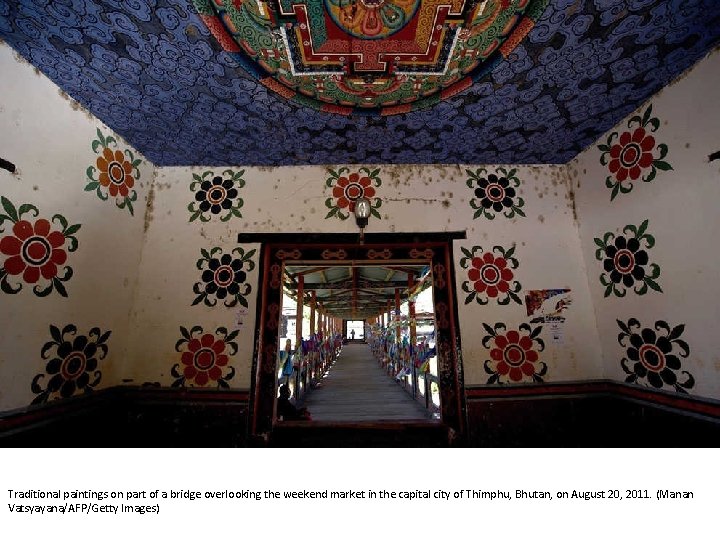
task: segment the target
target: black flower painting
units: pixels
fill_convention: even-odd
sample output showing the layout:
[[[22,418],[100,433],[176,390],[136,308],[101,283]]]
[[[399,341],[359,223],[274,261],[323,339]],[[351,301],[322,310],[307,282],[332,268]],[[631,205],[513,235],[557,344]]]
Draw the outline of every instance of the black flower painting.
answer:
[[[211,171],[207,171],[201,175],[193,174],[193,180],[190,185],[191,191],[195,193],[195,201],[189,204],[188,209],[191,213],[190,222],[199,219],[204,222],[210,221],[211,216],[222,214],[220,221],[227,221],[233,217],[243,217],[239,210],[243,205],[243,199],[239,197],[239,189],[245,186],[245,182],[243,178],[244,170],[237,172],[226,170],[220,175],[216,175]]]
[[[660,274],[660,267],[654,263],[650,263],[648,252],[655,244],[655,239],[652,235],[647,234],[648,220],[646,220],[638,227],[628,224],[623,230],[623,235],[616,235],[611,232],[607,232],[602,239],[598,238],[593,239],[598,247],[595,254],[597,260],[602,261],[604,271],[600,277],[600,281],[605,288],[605,298],[613,293],[619,297],[625,297],[627,288],[632,288],[636,294],[643,295],[650,289],[659,292],[663,292],[656,280]]]
[[[250,293],[252,288],[250,284],[246,282],[248,272],[254,269],[255,264],[251,259],[257,250],[251,250],[247,253],[240,247],[236,248],[230,253],[223,254],[221,248],[215,247],[209,251],[201,248],[201,257],[197,262],[197,268],[202,271],[199,282],[195,283],[192,291],[197,295],[192,305],[202,302],[211,307],[216,305],[218,300],[222,301],[226,307],[232,307],[238,304],[248,308],[246,296]]]
[[[474,198],[470,198],[470,205],[475,211],[473,219],[483,216],[491,220],[495,218],[496,213],[501,213],[508,218],[512,218],[518,215],[525,217],[524,213],[521,209],[524,205],[524,200],[516,195],[520,182],[516,175],[516,169],[507,170],[503,168],[498,168],[495,173],[487,174],[486,169],[482,168],[475,171],[465,170],[469,177],[466,182],[467,186],[473,189]]]
[[[46,343],[41,350],[42,359],[49,359],[45,369],[47,373],[35,375],[30,388],[38,396],[33,400],[32,404],[45,403],[54,394],[58,397],[67,398],[79,391],[86,393],[90,392],[101,381],[101,372],[98,368],[99,361],[105,358],[108,352],[107,341],[111,333],[110,331],[103,333],[96,327],[91,329],[87,336],[82,334],[77,335],[77,328],[73,325],[67,325],[61,330],[51,325],[50,330],[52,341]],[[45,387],[40,386],[41,381],[46,383]]]
[[[683,340],[679,339],[685,330],[685,325],[679,325],[672,328],[664,320],[656,321],[654,328],[641,328],[640,322],[632,317],[627,323],[617,320],[618,325],[622,331],[618,336],[618,343],[626,349],[626,356],[621,361],[621,367],[627,375],[626,382],[644,384],[658,389],[666,387],[674,388],[678,392],[685,393],[696,384],[693,376],[687,371],[681,371],[682,365],[681,358],[687,358],[689,354],[689,345]]]

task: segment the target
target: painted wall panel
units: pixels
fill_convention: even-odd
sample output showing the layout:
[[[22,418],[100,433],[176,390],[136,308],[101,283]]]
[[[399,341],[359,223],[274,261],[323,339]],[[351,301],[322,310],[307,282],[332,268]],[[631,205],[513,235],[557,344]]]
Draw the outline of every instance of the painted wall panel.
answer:
[[[582,243],[602,344],[606,371],[612,378],[671,391],[685,392],[713,398],[720,398],[720,359],[714,339],[720,319],[720,287],[718,283],[717,232],[720,228],[717,202],[720,198],[720,161],[710,161],[709,155],[720,150],[720,125],[717,87],[720,83],[720,53],[715,51],[627,118],[568,166],[576,190]],[[615,243],[621,235],[628,241],[622,254]],[[609,257],[603,240],[607,237],[613,258]],[[600,282],[603,274],[610,288]],[[613,289],[613,271],[618,282]]]
[[[15,174],[0,169],[1,220],[0,229],[0,321],[0,410],[16,408],[62,396],[77,395],[87,389],[120,384],[131,304],[133,300],[142,240],[146,191],[152,180],[154,166],[58,90],[56,86],[13,53],[9,47],[0,44],[0,156],[18,166]],[[125,194],[135,213],[131,216]]]
[[[182,372],[182,353],[174,345],[182,337],[180,327],[201,326],[204,334],[222,327],[239,332],[236,338],[239,349],[228,365],[237,368],[229,386],[249,389],[258,275],[257,263],[244,281],[251,287],[247,310],[239,306],[192,304],[197,297],[192,288],[202,280],[202,251],[220,247],[225,255],[235,247],[238,232],[302,232],[345,233],[358,231],[353,218],[340,219],[348,213],[341,198],[354,189],[364,189],[378,214],[371,218],[366,232],[467,231],[467,240],[453,242],[466,384],[485,384],[491,376],[483,369],[493,347],[483,347],[484,323],[492,326],[501,321],[510,331],[529,321],[525,306],[525,292],[534,289],[570,289],[572,300],[563,329],[562,343],[552,345],[549,329],[542,329],[538,337],[545,339],[546,347],[539,357],[548,367],[542,380],[574,380],[602,377],[597,333],[564,168],[552,166],[516,167],[517,184],[502,186],[498,180],[513,167],[464,168],[441,166],[393,166],[371,167],[344,167],[249,168],[219,168],[163,168],[158,171],[140,273],[138,299],[133,315],[133,332],[127,376],[134,384],[149,382],[170,385],[179,380],[171,372],[175,363]],[[495,245],[514,249],[518,264],[513,280],[520,283],[519,301],[500,306],[498,297],[483,305],[474,300],[466,305],[466,295],[461,288],[470,270],[460,267],[463,251],[478,246],[491,251]],[[231,208],[242,198],[236,214],[229,208],[220,208],[217,214],[201,210],[197,193],[203,190],[203,183],[221,177],[216,186],[241,172],[243,181]],[[482,193],[476,191],[481,177],[487,181],[492,174],[512,201],[473,217],[482,205]],[[501,382],[529,382],[531,376],[512,381],[507,373]],[[247,253],[260,246],[239,246]],[[201,199],[214,189],[210,183]],[[238,325],[238,313],[242,311],[242,325]],[[487,197],[492,187],[484,184]],[[217,386],[210,381],[201,386]]]
[[[219,387],[221,379],[233,387],[248,388],[253,347],[259,256],[259,245],[237,245],[237,235],[243,228],[246,206],[240,207],[241,218],[224,209],[221,213],[213,214],[212,209],[200,212],[193,222],[188,221],[196,213],[187,209],[190,204],[200,210],[194,195],[202,190],[199,185],[194,193],[190,189],[194,174],[201,176],[209,170],[163,168],[158,171],[146,220],[148,227],[143,248],[138,293],[132,315],[133,333],[129,346],[125,377],[132,384],[186,385],[190,386]],[[225,328],[228,334],[239,333],[231,340],[238,348],[231,346],[219,353],[228,356],[227,363],[222,363],[220,377],[206,380],[172,375],[184,373],[183,353],[198,351],[188,349],[190,343],[177,343],[184,338],[183,327],[192,341],[208,334],[219,340],[218,329]],[[232,268],[233,261],[246,259],[238,270],[243,276],[233,273],[228,279],[237,281],[242,286],[237,295],[230,294],[220,299],[217,294],[202,295],[210,281],[203,281],[203,273],[218,269],[210,266],[213,259],[221,266],[226,266],[223,257],[229,258],[228,265]],[[209,182],[222,177],[227,168],[220,168],[209,177]],[[237,188],[236,207],[240,199],[246,200],[245,188]],[[207,362],[214,364],[217,359],[208,351]],[[237,175],[244,169],[239,168],[232,171]],[[220,221],[230,214],[230,220]],[[242,297],[247,307],[236,297]]]

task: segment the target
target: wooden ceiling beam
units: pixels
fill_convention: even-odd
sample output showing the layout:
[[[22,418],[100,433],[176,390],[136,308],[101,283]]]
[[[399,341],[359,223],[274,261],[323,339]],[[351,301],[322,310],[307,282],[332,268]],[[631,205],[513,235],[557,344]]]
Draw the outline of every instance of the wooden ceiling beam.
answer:
[[[397,272],[401,272],[413,275],[417,275],[421,272],[420,269],[411,267],[405,267],[399,266],[401,267],[393,266],[385,266],[385,268],[388,268]]]
[[[406,280],[398,281],[372,281],[363,279],[359,279],[356,287],[366,289],[385,289],[406,288],[407,283]],[[353,290],[353,283],[351,279],[338,282],[330,283],[305,283],[304,288],[306,290],[335,290],[342,289]],[[287,287],[293,290],[297,288],[296,284],[292,284]]]
[[[304,276],[310,274],[319,272],[323,272],[330,267],[325,266],[327,267],[317,267],[309,268],[309,269],[298,272],[292,273],[293,274],[288,273],[290,276],[295,277],[302,275]]]

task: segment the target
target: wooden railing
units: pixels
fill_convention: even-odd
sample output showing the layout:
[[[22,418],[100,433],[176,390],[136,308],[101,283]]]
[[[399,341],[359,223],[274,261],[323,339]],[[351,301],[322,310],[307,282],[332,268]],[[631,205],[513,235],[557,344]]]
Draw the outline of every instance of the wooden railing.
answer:
[[[293,375],[279,375],[278,385],[289,384],[295,405],[303,404],[307,396],[323,377],[339,355],[342,347],[342,341],[337,335],[320,340],[309,340],[305,342],[296,350],[292,359],[293,363]]]
[[[418,348],[406,346],[394,347],[380,336],[369,336],[368,341],[373,355],[388,375],[394,377],[403,388],[407,392],[427,409],[430,414],[439,414],[440,407],[439,398],[439,381],[437,376],[432,374],[429,369],[422,370],[420,369],[426,358],[418,358]]]

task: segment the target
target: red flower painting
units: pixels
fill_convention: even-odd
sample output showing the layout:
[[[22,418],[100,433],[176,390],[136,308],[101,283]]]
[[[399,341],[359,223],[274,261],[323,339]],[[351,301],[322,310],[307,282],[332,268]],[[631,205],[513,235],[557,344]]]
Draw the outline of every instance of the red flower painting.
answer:
[[[37,283],[41,275],[46,279],[51,279],[57,275],[59,265],[64,264],[67,259],[67,254],[65,250],[60,248],[65,244],[65,236],[59,231],[51,231],[50,223],[44,219],[37,219],[33,226],[29,221],[22,220],[15,223],[12,230],[14,234],[3,237],[0,241],[0,253],[9,256],[5,261],[3,266],[6,272],[11,275],[17,275],[21,274],[25,282],[31,284]]]
[[[539,357],[537,352],[532,349],[533,344],[532,339],[528,336],[522,336],[516,331],[512,330],[503,335],[497,335],[494,339],[495,348],[491,349],[490,354],[491,358],[497,363],[496,367],[497,371],[500,375],[508,375],[511,381],[518,382],[522,380],[524,376],[531,377],[536,374],[535,364]]]
[[[644,112],[642,116],[638,115],[631,117],[627,124],[628,130],[621,133],[617,132],[611,132],[605,143],[598,146],[601,152],[600,161],[601,165],[606,166],[610,175],[606,177],[605,186],[611,190],[611,201],[620,193],[628,193],[633,189],[634,181],[640,179],[644,182],[651,182],[657,176],[657,170],[665,171],[672,170],[672,166],[665,159],[669,147],[665,144],[657,144],[654,136],[650,134],[656,132],[660,125],[659,119],[652,116],[652,104]]]
[[[222,367],[226,366],[229,360],[227,355],[223,354],[225,350],[225,342],[220,339],[216,340],[212,334],[204,334],[202,337],[190,340],[187,346],[188,351],[182,354],[181,362],[184,366],[183,373],[186,379],[193,382],[199,386],[204,386],[210,381],[218,381],[222,375]]]
[[[188,382],[196,386],[205,386],[212,382],[219,388],[229,388],[227,381],[234,377],[235,369],[228,365],[229,356],[237,353],[238,347],[234,340],[240,332],[236,331],[229,334],[226,328],[221,327],[216,330],[215,334],[204,332],[201,326],[196,326],[189,330],[179,327],[183,338],[177,341],[175,349],[182,353],[180,363],[173,366],[171,373],[176,379],[172,387],[184,387]]]
[[[490,360],[485,360],[484,369],[490,375],[487,384],[501,384],[505,382],[516,383],[525,381],[530,382],[544,382],[543,378],[547,371],[547,365],[539,360],[539,353],[545,349],[544,341],[538,337],[542,330],[542,326],[538,326],[533,329],[529,324],[524,323],[520,325],[519,330],[510,330],[505,333],[506,327],[504,323],[496,323],[493,327],[483,324],[487,334],[482,341],[483,346],[490,350]]]
[[[521,304],[521,300],[517,294],[521,289],[520,283],[515,280],[513,269],[517,269],[519,264],[514,256],[515,250],[514,246],[508,249],[501,246],[494,246],[491,251],[483,252],[482,246],[474,246],[469,249],[461,247],[463,256],[460,261],[461,267],[467,269],[467,281],[462,282],[462,288],[468,295],[465,300],[466,305],[474,300],[484,306],[491,299],[495,300],[501,305],[505,305],[512,301]]]
[[[65,266],[69,252],[73,252],[77,248],[78,242],[74,235],[80,229],[80,225],[69,225],[66,219],[58,213],[52,217],[52,223],[45,218],[29,219],[23,216],[29,214],[34,218],[39,215],[38,209],[30,204],[21,204],[18,209],[8,198],[2,197],[0,201],[2,208],[0,212],[0,255],[5,257],[0,266],[0,290],[8,294],[17,294],[23,287],[23,283],[33,285],[34,293],[38,296],[46,296],[55,289],[63,296],[68,296],[63,283],[72,277],[73,271],[69,266]],[[5,231],[3,224],[6,220],[13,224],[11,230]],[[11,281],[16,281],[14,286]]]
[[[376,198],[376,190],[382,183],[379,175],[380,169],[371,170],[365,166],[352,173],[346,166],[337,170],[329,169],[329,176],[326,180],[326,188],[332,188],[332,197],[326,198],[325,205],[329,210],[325,218],[337,217],[342,220],[348,219],[350,213],[354,212],[356,201],[361,198],[369,199],[371,206],[371,214],[381,220],[381,216],[378,210],[382,203],[381,199]]]
[[[367,176],[361,176],[357,173],[352,173],[348,176],[343,176],[339,177],[336,185],[333,189],[333,195],[337,200],[337,206],[341,208],[348,208],[351,212],[354,211],[356,200],[362,197],[370,199],[375,196],[375,190],[371,185],[371,179]]]
[[[476,292],[481,293],[486,293],[489,297],[494,298],[498,296],[498,292],[505,293],[510,289],[509,282],[513,279],[514,275],[512,271],[508,268],[508,264],[506,259],[502,257],[496,257],[491,253],[487,252],[482,257],[473,257],[471,262],[472,266],[468,272],[468,279],[473,282],[473,287]]]
[[[639,127],[632,133],[626,131],[620,135],[618,143],[612,146],[610,150],[610,161],[608,165],[609,171],[614,174],[617,180],[622,182],[629,178],[631,180],[635,180],[639,178],[642,170],[648,168],[653,164],[654,158],[652,153],[655,147],[655,140],[653,136],[646,133],[645,128]]]

